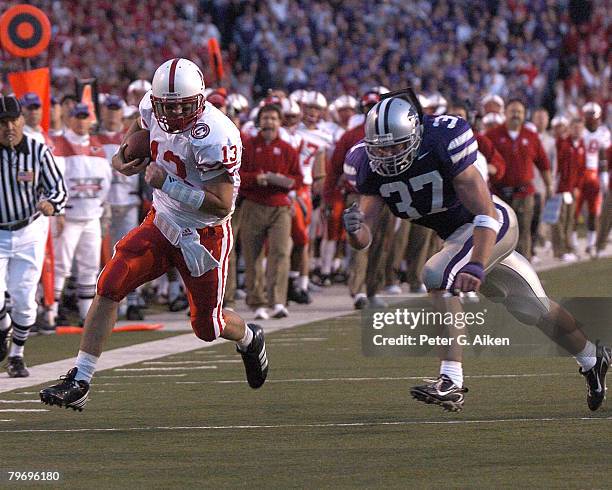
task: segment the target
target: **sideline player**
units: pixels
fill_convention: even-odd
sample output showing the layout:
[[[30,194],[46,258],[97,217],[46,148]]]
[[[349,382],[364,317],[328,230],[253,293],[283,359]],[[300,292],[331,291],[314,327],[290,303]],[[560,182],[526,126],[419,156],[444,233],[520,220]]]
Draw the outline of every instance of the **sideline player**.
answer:
[[[371,231],[383,206],[388,206],[396,216],[414,221],[435,231],[444,241],[444,247],[426,263],[423,272],[423,280],[436,307],[460,309],[457,297],[448,300],[449,293],[480,291],[486,296],[501,298],[506,309],[521,322],[554,332],[554,340],[574,355],[587,382],[587,402],[591,410],[599,409],[605,397],[605,377],[612,353],[610,348],[590,342],[577,327],[570,315],[558,305],[547,298],[538,278],[528,261],[514,250],[518,239],[518,228],[515,214],[509,206],[491,195],[475,164],[478,146],[468,122],[455,116],[424,116],[412,91],[406,90],[387,95],[367,114],[364,140],[353,147],[347,156],[347,164],[353,166],[355,186],[361,195],[359,203],[345,210],[344,221],[351,245],[359,250],[368,247],[372,239]],[[467,388],[463,388],[462,351],[452,347],[441,354],[440,376],[429,383],[411,388],[411,395],[418,400],[443,406],[446,410],[457,411],[462,409]]]
[[[239,172],[242,150],[239,131],[229,119],[204,99],[204,78],[199,68],[188,59],[176,58],[162,64],[155,72],[151,91],[140,102],[141,119],[132,124],[128,135],[143,127],[150,131],[152,164],[148,165],[147,159],[125,162],[123,144],[113,159],[113,168],[127,175],[138,173],[146,168],[145,179],[154,189],[153,208],[140,226],[129,233],[117,243],[113,257],[103,270],[98,281],[96,296],[87,316],[76,364],[59,383],[41,390],[40,396],[43,403],[81,410],[87,401],[89,385],[104,344],[116,320],[118,304],[128,293],[144,283],[162,275],[172,266],[178,269],[186,285],[191,313],[191,325],[197,337],[209,342],[219,337],[236,341],[245,365],[248,383],[253,388],[259,388],[265,381],[268,369],[263,329],[255,325],[248,325],[234,312],[222,309],[228,258],[233,242],[230,221],[240,181]]]

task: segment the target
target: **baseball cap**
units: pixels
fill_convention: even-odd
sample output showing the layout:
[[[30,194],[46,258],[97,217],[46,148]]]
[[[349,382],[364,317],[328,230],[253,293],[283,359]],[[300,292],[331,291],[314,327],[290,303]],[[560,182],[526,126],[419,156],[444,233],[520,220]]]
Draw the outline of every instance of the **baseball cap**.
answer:
[[[104,105],[108,108],[115,109],[122,109],[124,105],[124,103],[120,96],[110,94],[106,97],[104,101]]]
[[[19,102],[17,98],[13,95],[5,96],[0,96],[0,119],[16,119],[21,113],[21,107]]]
[[[82,103],[77,103],[73,108],[70,113],[71,116],[75,117],[84,116],[86,117],[90,115],[89,111],[89,107],[86,104]]]
[[[21,100],[21,104],[22,106],[27,108],[35,106],[39,107],[42,105],[40,97],[35,93],[33,92],[29,92],[25,94],[24,94]]]

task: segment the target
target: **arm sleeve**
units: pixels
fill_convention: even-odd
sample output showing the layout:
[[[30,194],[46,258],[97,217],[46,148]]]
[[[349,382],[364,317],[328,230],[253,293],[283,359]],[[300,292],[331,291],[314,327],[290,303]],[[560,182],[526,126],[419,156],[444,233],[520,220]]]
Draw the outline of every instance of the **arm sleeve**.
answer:
[[[196,166],[200,173],[200,178],[204,182],[227,172],[233,181],[239,170],[242,162],[243,150],[241,141],[235,141],[228,139],[227,144],[194,145],[194,151]]]
[[[151,102],[151,91],[148,91],[143,97],[140,102],[139,105],[140,120],[142,128],[150,130],[151,127],[152,115],[153,112]]]
[[[438,131],[444,131],[444,137],[440,138],[444,145],[443,152],[449,166],[449,172],[451,177],[455,177],[475,162],[477,157],[478,145],[474,134],[469,124],[464,120],[458,117],[457,124],[452,128],[439,128]]]
[[[43,190],[43,194],[48,201],[54,206],[55,214],[61,213],[65,206],[67,198],[67,193],[63,175],[55,161],[51,151],[46,147],[44,147],[40,158],[41,166],[41,181]]]

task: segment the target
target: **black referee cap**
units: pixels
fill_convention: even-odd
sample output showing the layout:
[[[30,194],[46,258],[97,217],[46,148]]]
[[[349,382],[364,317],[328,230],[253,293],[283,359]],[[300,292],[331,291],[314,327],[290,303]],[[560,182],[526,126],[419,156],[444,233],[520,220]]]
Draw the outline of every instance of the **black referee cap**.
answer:
[[[21,113],[21,107],[19,102],[17,98],[13,95],[5,96],[0,96],[0,119],[16,119]]]

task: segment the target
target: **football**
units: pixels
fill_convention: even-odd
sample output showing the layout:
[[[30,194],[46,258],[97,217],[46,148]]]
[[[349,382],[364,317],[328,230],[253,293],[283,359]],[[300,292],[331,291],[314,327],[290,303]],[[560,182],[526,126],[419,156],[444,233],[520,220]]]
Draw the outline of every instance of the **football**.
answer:
[[[124,151],[124,157],[127,162],[137,159],[150,157],[150,132],[144,128],[131,134],[126,140],[127,146]]]

